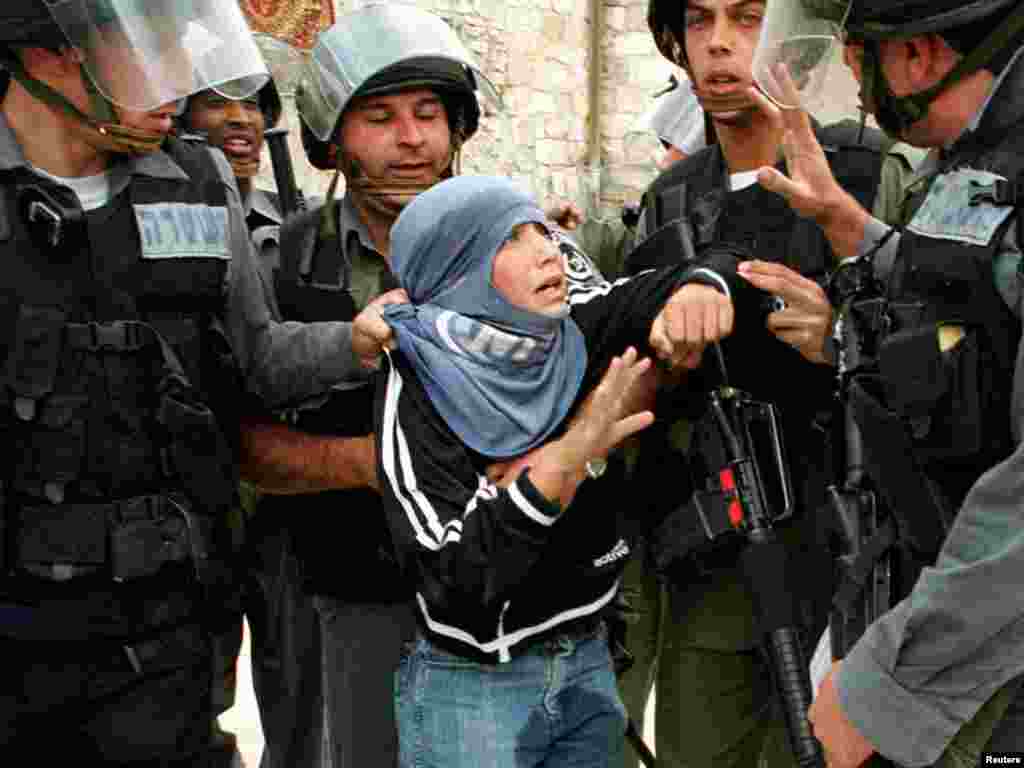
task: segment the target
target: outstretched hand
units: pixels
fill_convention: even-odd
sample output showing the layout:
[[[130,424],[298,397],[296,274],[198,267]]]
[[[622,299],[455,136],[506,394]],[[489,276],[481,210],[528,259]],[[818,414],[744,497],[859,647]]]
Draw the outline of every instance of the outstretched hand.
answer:
[[[393,348],[394,341],[392,328],[383,320],[382,310],[387,304],[408,303],[409,298],[406,292],[399,288],[384,293],[369,303],[353,322],[352,331],[352,349],[363,368],[370,370],[376,369],[379,365],[380,356],[384,350]]]
[[[640,397],[637,391],[642,386],[651,367],[650,358],[638,358],[637,351],[631,346],[620,356],[613,358],[601,381],[585,400],[573,418],[570,427],[560,442],[564,442],[563,453],[571,464],[582,465],[592,458],[606,456],[625,439],[649,426],[654,420],[653,412],[646,408],[638,411]]]
[[[781,264],[756,260],[740,263],[738,273],[756,287],[782,299],[786,307],[769,314],[766,321],[767,329],[780,340],[794,347],[808,360],[818,363],[830,362],[826,349],[826,339],[830,336],[832,327],[832,308],[824,289],[814,281]]]
[[[600,382],[588,396],[572,419],[564,435],[514,460],[491,465],[487,471],[488,479],[500,486],[508,486],[526,469],[531,469],[531,479],[542,493],[550,498],[557,498],[563,506],[567,506],[573,495],[586,463],[592,459],[605,457],[624,440],[653,423],[654,415],[649,409],[637,410],[650,402],[648,397],[637,392],[645,389],[651,365],[650,358],[639,359],[636,350],[631,347],[624,354],[613,359]],[[572,475],[577,476],[573,481],[565,482],[565,477]]]
[[[782,143],[788,176],[775,168],[765,166],[758,171],[758,183],[766,189],[782,196],[798,215],[814,220],[824,231],[837,255],[842,258],[854,255],[863,237],[864,228],[870,216],[837,182],[806,111],[798,108],[781,109],[757,88],[752,86],[749,92],[760,109],[770,115],[778,115],[784,127]],[[799,104],[800,97],[783,65],[776,75],[788,103]]]

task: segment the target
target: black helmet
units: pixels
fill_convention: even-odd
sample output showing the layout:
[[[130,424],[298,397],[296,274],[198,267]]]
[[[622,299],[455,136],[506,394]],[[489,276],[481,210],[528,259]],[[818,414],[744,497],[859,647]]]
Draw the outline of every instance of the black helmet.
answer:
[[[687,4],[686,0],[649,0],[647,16],[647,23],[659,52],[668,60],[684,69],[688,69],[683,38],[677,36],[677,32],[683,34]]]
[[[849,36],[862,39],[880,39],[898,37],[907,37],[934,32],[957,37],[954,31],[985,20],[989,32],[992,24],[999,22],[990,18],[1001,11],[1009,11],[1019,0],[855,0],[851,4],[846,26]],[[809,4],[841,7],[846,4],[836,0],[803,0]]]
[[[914,123],[925,117],[931,103],[943,91],[982,68],[998,73],[1007,65],[1024,38],[1024,4],[1016,0],[854,0],[846,26],[849,37],[866,41],[863,65],[865,98],[875,105],[876,118],[887,133],[899,136]],[[935,33],[940,35],[962,56],[953,69],[938,83],[924,91],[900,97],[893,95],[882,71],[879,48],[882,40]]]

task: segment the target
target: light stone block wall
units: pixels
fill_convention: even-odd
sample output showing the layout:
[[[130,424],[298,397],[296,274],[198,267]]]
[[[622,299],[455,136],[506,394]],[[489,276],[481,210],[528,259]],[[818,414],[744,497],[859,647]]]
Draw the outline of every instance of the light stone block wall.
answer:
[[[655,138],[632,131],[637,119],[650,104],[652,95],[664,86],[674,67],[657,53],[646,24],[647,0],[603,0],[603,25],[598,112],[601,138],[596,152],[589,146],[591,113],[591,0],[414,0],[415,4],[444,18],[456,31],[504,99],[504,112],[487,111],[476,136],[463,149],[463,172],[509,175],[529,187],[545,202],[560,198],[575,201],[590,216],[617,216],[624,202],[637,198],[656,173],[654,161],[660,152]],[[289,129],[298,182],[307,194],[323,194],[332,175],[316,171],[306,161],[299,138],[298,120],[292,101],[286,96],[285,124]],[[848,109],[856,88],[845,84],[829,100],[836,110]],[[361,0],[335,0],[338,17],[366,3]],[[261,175],[261,184],[274,187],[269,157]]]

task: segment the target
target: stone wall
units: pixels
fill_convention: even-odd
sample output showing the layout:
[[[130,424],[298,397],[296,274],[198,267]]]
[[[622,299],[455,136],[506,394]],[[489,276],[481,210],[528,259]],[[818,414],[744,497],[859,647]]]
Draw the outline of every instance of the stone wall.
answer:
[[[443,16],[477,58],[481,68],[503,97],[504,109],[500,115],[488,109],[479,132],[463,149],[463,171],[509,175],[523,182],[545,201],[557,198],[576,201],[590,216],[617,216],[623,202],[637,197],[656,172],[657,143],[652,137],[630,134],[634,123],[650,103],[652,95],[665,84],[673,68],[655,49],[646,24],[647,0],[414,0],[416,5]],[[291,127],[294,163],[301,185],[309,194],[322,194],[331,176],[309,167],[302,152],[294,106],[286,97],[285,125]],[[338,17],[366,3],[359,0],[335,0]],[[264,164],[263,183],[273,186],[269,160]],[[599,60],[600,78],[591,78],[593,59]],[[596,13],[598,51],[595,58],[593,27]]]

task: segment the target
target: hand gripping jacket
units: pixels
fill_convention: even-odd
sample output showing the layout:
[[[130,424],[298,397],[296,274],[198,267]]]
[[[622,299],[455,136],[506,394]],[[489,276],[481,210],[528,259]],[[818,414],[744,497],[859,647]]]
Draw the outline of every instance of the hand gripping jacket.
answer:
[[[901,236],[900,247],[880,300],[852,306],[872,339],[867,345],[873,359],[852,379],[848,396],[864,438],[866,468],[893,512],[892,524],[881,529],[874,551],[894,540],[898,542],[902,570],[895,588],[897,599],[908,594],[921,568],[933,560],[967,492],[981,474],[1013,452],[1009,418],[1015,356],[1021,333],[1020,321],[1000,293],[993,265],[1011,226],[1024,199],[1020,182],[1024,166],[1024,141],[1016,127],[994,148],[967,147],[949,157],[945,167],[909,204],[914,212]]]
[[[0,253],[7,272],[0,296],[0,434],[4,557],[0,594],[20,580],[7,580],[11,573],[75,574],[76,569],[105,573],[120,583],[145,579],[169,563],[190,563],[200,583],[208,587],[223,584],[223,527],[236,495],[235,460],[220,419],[240,389],[238,368],[218,319],[225,302],[225,277],[229,262],[225,182],[207,151],[191,149],[171,140],[166,150],[191,179],[185,180],[137,176],[111,204],[85,214],[69,190],[20,168],[4,174],[5,201],[0,213]],[[63,211],[58,247],[43,242],[24,212],[34,204]]]
[[[714,145],[666,170],[645,193],[643,214],[648,237],[627,258],[626,269],[628,273],[678,262],[679,249],[645,248],[682,219],[690,231],[699,266],[706,266],[730,278],[737,262],[746,256],[784,263],[808,277],[823,281],[836,260],[825,238],[813,222],[798,217],[780,197],[756,185],[730,193],[722,151]],[[833,476],[830,451],[822,429],[815,424],[833,409],[834,376],[830,368],[806,362],[798,352],[764,331],[765,298],[740,279],[729,279],[737,309],[737,333],[721,343],[731,384],[775,405],[794,473],[796,514],[805,514],[825,504],[824,489]],[[682,488],[652,540],[652,553],[659,569],[703,570],[733,563],[739,541],[711,535],[710,529],[692,509]],[[816,130],[838,182],[868,208],[872,208],[886,152],[886,140],[879,132],[867,129],[861,134],[859,122],[847,121]],[[643,456],[661,456],[655,461],[640,461],[658,472],[654,465],[669,462],[670,450],[644,447]],[[704,377],[707,390],[718,385],[713,367],[703,366],[691,374],[691,381]],[[668,471],[676,483],[690,471],[691,461]],[[643,443],[660,439],[656,426],[640,437]],[[709,459],[716,451],[704,447],[689,454]],[[658,409],[684,407],[676,397]],[[703,473],[694,466],[695,481],[699,484]],[[747,310],[762,319],[745,320]],[[681,414],[692,420],[700,414]],[[659,419],[666,426],[675,419]]]

